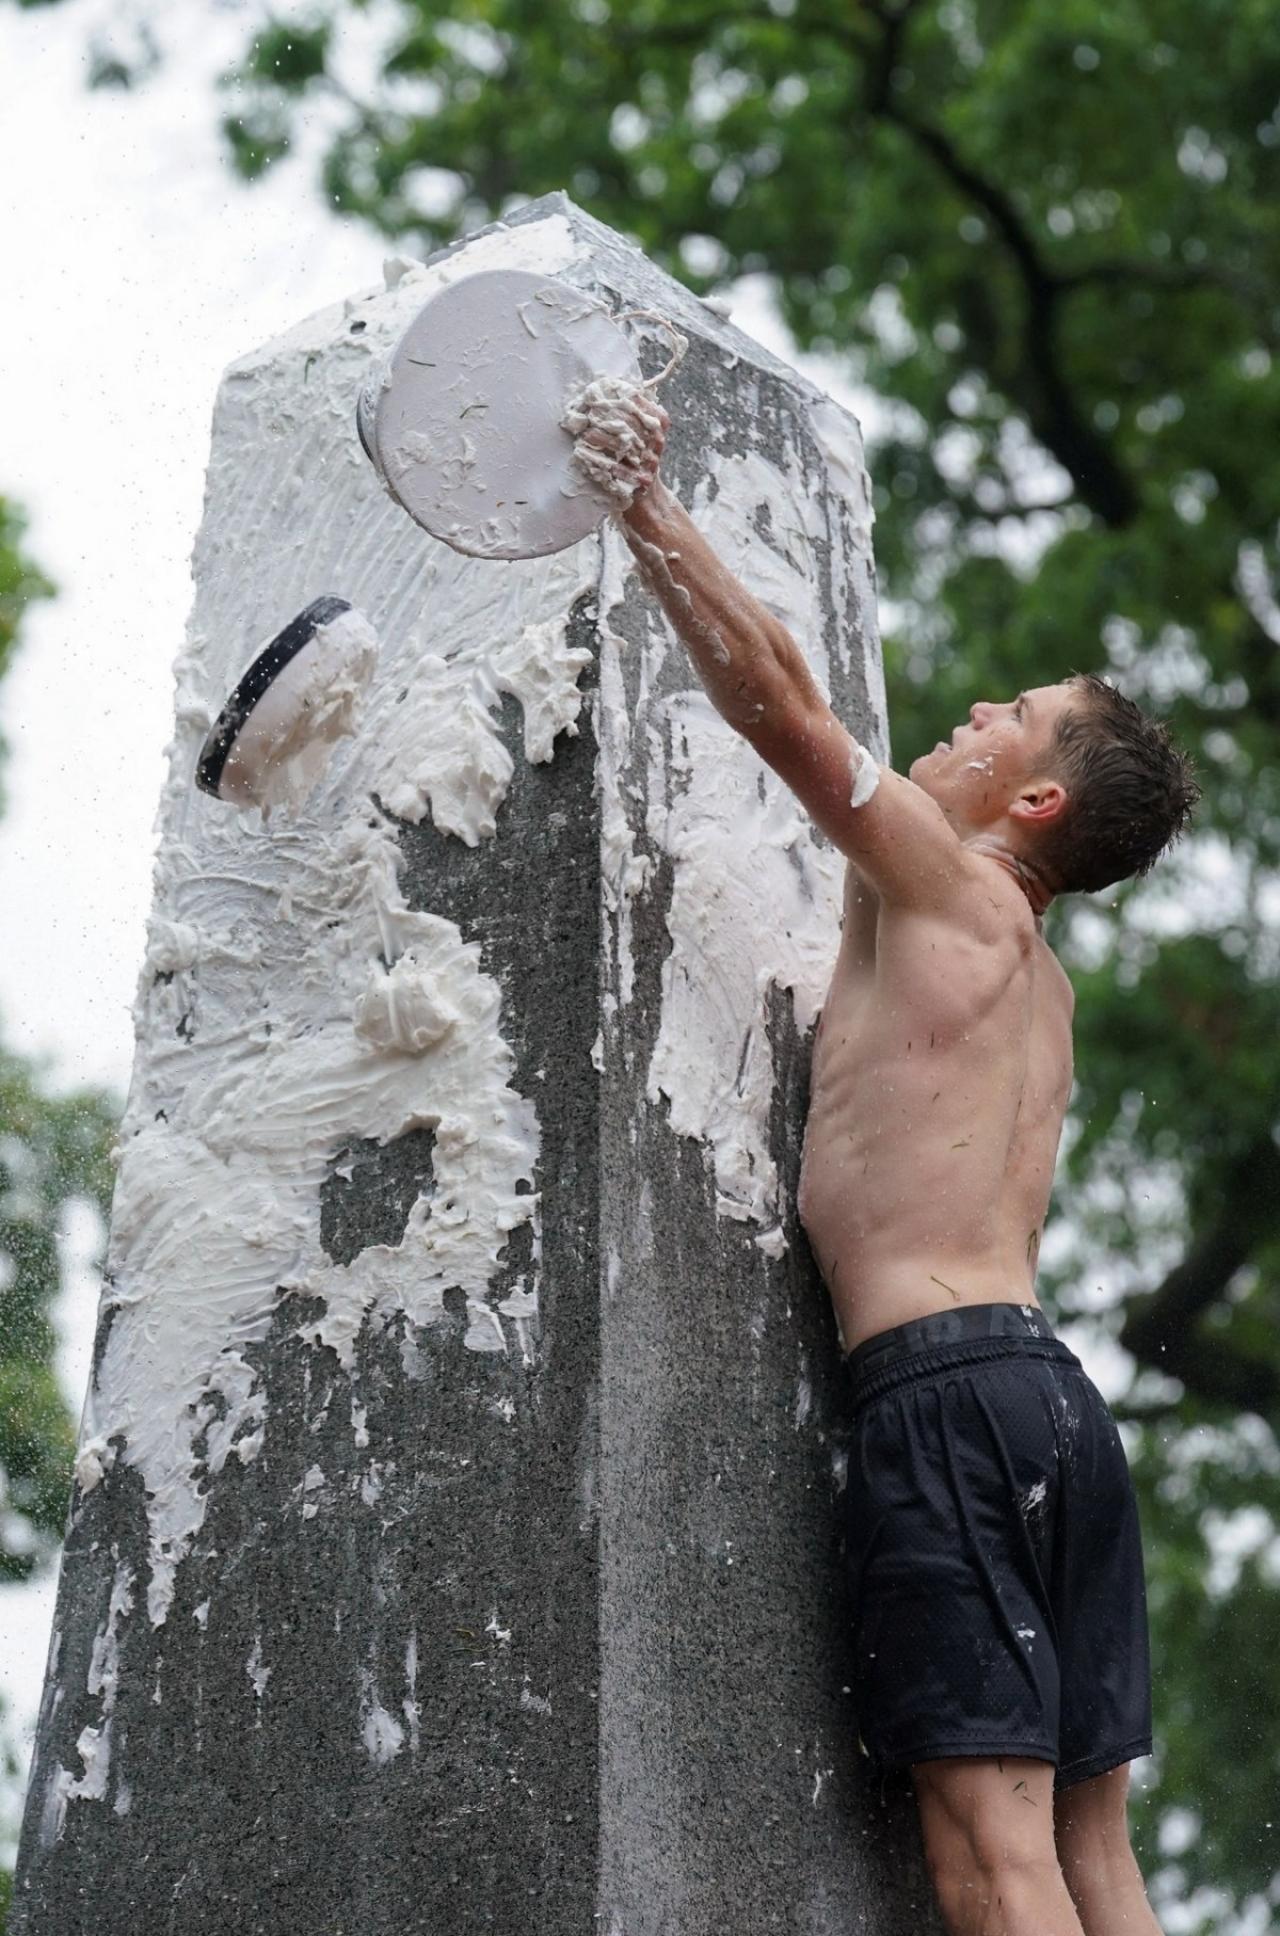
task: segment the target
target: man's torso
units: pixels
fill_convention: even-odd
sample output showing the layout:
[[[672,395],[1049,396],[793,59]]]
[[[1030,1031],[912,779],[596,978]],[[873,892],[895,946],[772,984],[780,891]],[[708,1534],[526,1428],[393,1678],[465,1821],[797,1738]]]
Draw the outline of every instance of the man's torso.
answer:
[[[849,867],[842,942],[815,1043],[798,1208],[835,1306],[845,1351],[888,1327],[963,1303],[1034,1302],[1035,1267],[1072,1075],[1071,984],[1041,935],[1021,890],[995,862],[975,861],[976,892],[961,924],[883,904]]]

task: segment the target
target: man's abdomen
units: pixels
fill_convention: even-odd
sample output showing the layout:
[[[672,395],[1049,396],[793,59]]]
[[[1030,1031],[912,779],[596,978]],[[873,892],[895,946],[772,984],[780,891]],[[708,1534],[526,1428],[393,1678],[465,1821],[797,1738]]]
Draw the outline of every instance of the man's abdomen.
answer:
[[[930,1313],[976,1302],[1034,1302],[1034,1265],[1039,1243],[1028,1242],[1029,1233],[1038,1231],[1045,1204],[1026,1202],[991,1155],[959,1167],[964,1150],[925,1152],[915,1161],[908,1145],[880,1155],[873,1127],[868,1136],[807,1140],[798,1205],[800,1217],[831,1296],[846,1351],[876,1332]]]

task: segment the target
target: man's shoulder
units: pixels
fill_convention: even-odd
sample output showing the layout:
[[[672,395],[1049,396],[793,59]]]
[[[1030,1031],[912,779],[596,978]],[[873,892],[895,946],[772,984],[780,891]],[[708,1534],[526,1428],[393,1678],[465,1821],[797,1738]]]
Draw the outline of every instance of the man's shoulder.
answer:
[[[1016,954],[1029,955],[1039,942],[1040,927],[1024,893],[1002,867],[956,841],[952,855],[951,892],[931,905],[915,905],[877,894],[873,884],[860,878],[856,859],[850,858],[846,907],[855,892],[873,897],[880,918],[908,927],[921,925]]]

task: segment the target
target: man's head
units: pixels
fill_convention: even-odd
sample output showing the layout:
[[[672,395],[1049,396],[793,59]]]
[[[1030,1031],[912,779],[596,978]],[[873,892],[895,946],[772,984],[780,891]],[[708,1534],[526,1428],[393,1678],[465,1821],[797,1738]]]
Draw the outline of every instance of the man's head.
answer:
[[[1060,684],[1029,689],[1006,703],[975,703],[968,723],[911,766],[910,778],[935,799],[962,838],[995,836],[1019,858],[1034,864],[1054,893],[1095,892],[1129,876],[1143,874],[1186,826],[1199,794],[1189,758],[1173,744],[1167,728],[1099,677],[1078,673]]]

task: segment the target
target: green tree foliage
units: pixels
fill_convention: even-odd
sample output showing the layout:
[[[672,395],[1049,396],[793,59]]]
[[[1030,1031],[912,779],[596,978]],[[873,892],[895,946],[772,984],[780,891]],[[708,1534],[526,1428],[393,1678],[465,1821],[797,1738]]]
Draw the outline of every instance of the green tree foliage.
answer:
[[[55,1335],[49,1314],[60,1283],[58,1234],[69,1200],[80,1197],[96,1204],[105,1218],[111,1189],[108,1148],[119,1110],[115,1101],[97,1090],[56,1098],[44,1092],[40,1072],[0,1047],[0,1503],[0,1581],[22,1580],[55,1552],[64,1527],[74,1432],[53,1373]],[[0,497],[0,677],[9,665],[28,603],[53,594],[54,587],[20,548],[26,522],[11,503]]]
[[[54,587],[22,551],[21,542],[26,526],[23,513],[9,500],[0,495],[0,679],[8,668],[17,639],[22,616],[31,600],[51,596]],[[0,768],[6,748],[6,741],[0,735]],[[0,811],[3,811],[4,797],[0,780]]]
[[[50,1314],[60,1287],[59,1233],[72,1199],[95,1203],[105,1222],[111,1187],[109,1148],[120,1109],[115,1099],[95,1090],[59,1097],[48,1094],[41,1072],[0,1047],[0,1582],[21,1582],[54,1558],[63,1535],[70,1490],[75,1428],[53,1370],[56,1338]],[[0,675],[7,668],[30,600],[51,595],[54,588],[21,550],[23,519],[10,503],[0,498]],[[0,1788],[12,1791],[23,1772],[13,1743],[0,1732]],[[0,1928],[8,1899],[11,1878],[0,1870]]]
[[[222,96],[232,165],[251,180],[292,152],[301,122],[325,129],[324,199],[423,253],[541,193],[563,188],[701,294],[752,271],[768,275],[798,346],[835,354],[889,405],[889,426],[871,451],[891,716],[900,768],[951,730],[972,701],[1096,668],[1173,722],[1198,759],[1206,790],[1197,833],[1147,880],[1052,910],[1049,935],[1077,981],[1078,1076],[1061,1175],[1059,1231],[1042,1264],[1041,1292],[1060,1318],[1087,1314],[1131,1352],[1137,1371],[1120,1412],[1144,1506],[1159,1694],[1157,1802],[1199,1814],[1200,1836],[1178,1860],[1184,1885],[1225,1884],[1240,1902],[1271,1883],[1280,1792],[1280,1730],[1269,1663],[1280,1649],[1280,1579],[1261,1542],[1224,1589],[1210,1588],[1210,1532],[1226,1524],[1274,1535],[1280,1516],[1280,1162],[1276,1140],[1277,947],[1280,417],[1280,13],[1269,0],[534,0],[407,0],[382,13],[356,0],[319,0],[307,14],[266,15]],[[1146,1871],[1159,1869],[1151,1809],[1142,1815]]]
[[[0,1580],[23,1580],[57,1551],[65,1525],[75,1430],[54,1376],[53,1359],[57,1341],[49,1313],[60,1286],[58,1231],[70,1199],[79,1197],[96,1204],[105,1219],[113,1180],[108,1151],[119,1113],[115,1099],[101,1092],[83,1091],[63,1098],[47,1095],[30,1068],[0,1050],[0,1472],[3,1476],[6,1512],[0,1544]]]

